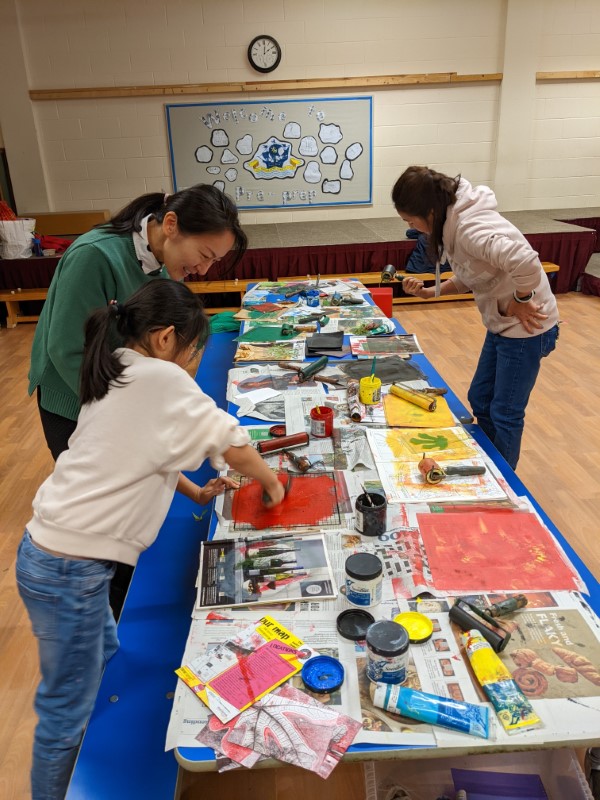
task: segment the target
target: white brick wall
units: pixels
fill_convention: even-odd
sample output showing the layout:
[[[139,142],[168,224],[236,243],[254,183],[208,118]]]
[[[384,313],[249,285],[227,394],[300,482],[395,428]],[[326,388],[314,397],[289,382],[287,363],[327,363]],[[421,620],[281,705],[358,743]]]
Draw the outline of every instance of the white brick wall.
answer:
[[[247,44],[254,35],[268,31],[281,42],[285,54],[274,79],[449,71],[471,73],[503,71],[505,0],[424,0],[417,3],[401,0],[193,0],[67,0],[60,5],[42,0],[19,0],[19,14],[30,88],[260,80],[246,62]],[[115,210],[142,192],[171,188],[163,97],[41,102],[33,105],[52,209],[105,208]],[[425,163],[451,173],[461,172],[472,181],[493,183],[500,88],[491,84],[374,90],[374,199],[372,207],[245,212],[246,223],[391,215],[390,187],[402,170],[411,163]],[[600,204],[600,83],[538,84],[530,164],[528,202],[530,208]],[[600,61],[600,3],[596,0],[545,0],[538,70],[598,69]],[[247,96],[200,96],[185,96],[184,102],[243,101]]]
[[[535,124],[530,149],[530,159],[528,208],[549,208],[594,205],[600,196],[600,81],[543,83],[537,85],[535,111]],[[547,6],[538,69],[542,71],[569,70],[598,70],[600,66],[600,4],[594,0],[547,0]]]

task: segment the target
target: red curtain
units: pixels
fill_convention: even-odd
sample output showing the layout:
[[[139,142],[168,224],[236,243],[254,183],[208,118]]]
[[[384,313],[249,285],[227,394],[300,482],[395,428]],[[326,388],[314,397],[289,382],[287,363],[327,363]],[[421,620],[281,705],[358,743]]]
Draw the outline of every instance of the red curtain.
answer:
[[[414,245],[413,241],[403,240],[396,242],[323,246],[313,246],[248,250],[234,272],[228,271],[226,263],[212,268],[206,277],[198,280],[214,280],[237,277],[246,280],[260,278],[271,280],[293,276],[322,275],[363,272],[380,272],[385,265],[392,264],[398,269],[403,268]],[[539,254],[542,261],[547,261],[559,264],[560,270],[553,278],[553,290],[558,293],[574,290],[596,245],[596,234],[592,229],[579,232],[526,234],[526,238]],[[59,259],[53,257],[0,260],[0,289],[36,288],[49,286]]]

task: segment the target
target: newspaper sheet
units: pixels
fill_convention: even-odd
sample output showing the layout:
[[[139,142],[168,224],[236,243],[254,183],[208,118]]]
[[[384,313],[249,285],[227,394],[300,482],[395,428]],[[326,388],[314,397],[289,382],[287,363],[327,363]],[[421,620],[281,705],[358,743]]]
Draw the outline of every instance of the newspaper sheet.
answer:
[[[425,482],[415,462],[393,461],[377,461],[377,467],[388,501],[392,503],[441,503],[446,502],[461,503],[479,503],[490,501],[506,500],[506,495],[491,471],[489,462],[479,458],[461,460],[458,464],[481,467],[486,466],[485,474],[469,476],[448,476],[439,484],[430,484]],[[444,462],[448,467],[455,462]]]
[[[257,364],[229,369],[226,399],[239,405],[239,399],[245,395],[256,390],[266,388],[273,389],[279,392],[322,388],[322,383],[310,379],[301,383],[298,379],[298,372],[290,367],[301,367],[304,362],[293,362],[288,370],[272,364]],[[319,374],[327,378],[346,380],[344,374],[334,367],[326,367]]]

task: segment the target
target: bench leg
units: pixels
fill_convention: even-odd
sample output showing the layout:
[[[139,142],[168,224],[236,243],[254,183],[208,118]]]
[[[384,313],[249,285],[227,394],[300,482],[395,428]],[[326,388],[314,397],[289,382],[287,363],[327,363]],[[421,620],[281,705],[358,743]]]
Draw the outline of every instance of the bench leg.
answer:
[[[18,316],[20,313],[20,306],[18,301],[9,301],[5,301],[7,312],[7,328],[12,328],[16,327],[18,320]]]

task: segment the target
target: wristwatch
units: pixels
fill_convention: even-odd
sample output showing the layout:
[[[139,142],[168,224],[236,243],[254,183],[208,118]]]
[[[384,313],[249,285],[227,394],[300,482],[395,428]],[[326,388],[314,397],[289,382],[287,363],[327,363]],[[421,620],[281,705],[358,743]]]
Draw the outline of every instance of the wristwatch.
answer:
[[[516,293],[517,292],[513,293],[513,299],[518,303],[527,303],[532,299],[535,294],[535,290],[532,290],[529,294],[523,297],[518,297]]]

